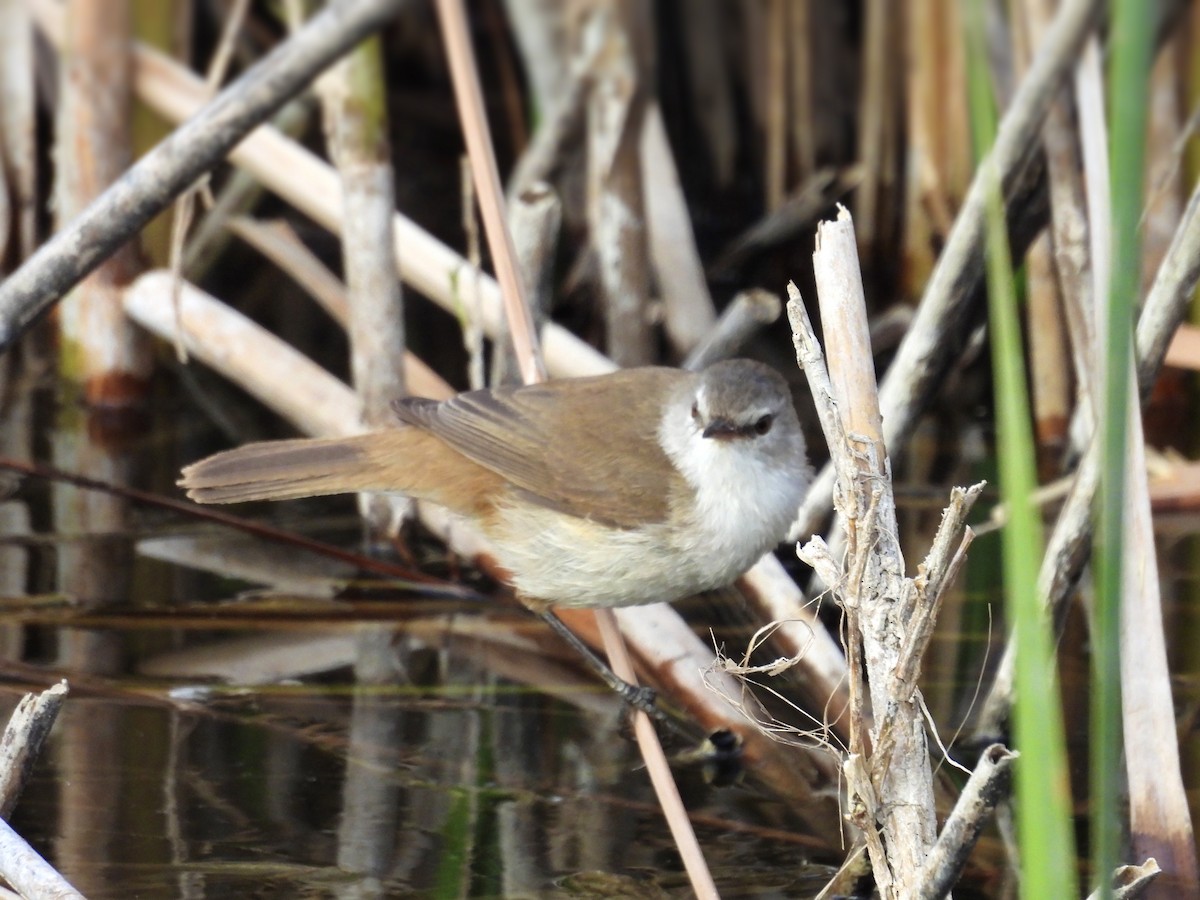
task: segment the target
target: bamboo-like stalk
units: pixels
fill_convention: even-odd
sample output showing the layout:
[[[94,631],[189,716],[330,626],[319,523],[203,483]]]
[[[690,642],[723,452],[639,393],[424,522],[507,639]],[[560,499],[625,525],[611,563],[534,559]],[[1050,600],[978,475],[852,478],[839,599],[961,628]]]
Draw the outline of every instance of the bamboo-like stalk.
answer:
[[[130,123],[131,107],[131,60],[129,54],[129,1],[73,0],[67,12],[66,47],[61,57],[63,92],[57,119],[59,145],[55,205],[60,228],[75,217],[128,169],[132,159]],[[151,361],[148,341],[127,322],[121,309],[120,289],[137,273],[132,248],[127,247],[107,257],[72,293],[60,307],[60,372],[67,382],[78,386],[89,403],[117,408],[138,402],[147,390]]]
[[[683,356],[692,351],[710,329],[716,319],[715,306],[708,288],[679,175],[668,139],[660,105],[656,100],[647,104],[641,132],[638,151],[641,163],[641,179],[645,189],[644,203],[650,256],[663,306],[663,325],[665,334],[677,356]]]
[[[648,101],[633,46],[629,14],[634,7],[615,0],[602,0],[593,7],[588,29],[602,45],[594,63],[587,109],[587,214],[591,245],[597,257],[599,295],[604,311],[607,354],[620,366],[646,365],[654,361],[655,335],[648,316],[650,273],[639,148]]]
[[[857,447],[860,453],[844,452],[846,467],[843,477],[853,479],[854,498],[846,510],[852,567],[843,604],[848,612],[849,641],[861,642],[864,669],[869,678],[871,707],[877,717],[898,701],[889,688],[897,663],[897,651],[906,627],[898,616],[896,602],[906,594],[902,586],[904,563],[898,540],[888,458],[882,428],[861,276],[858,269],[854,227],[844,209],[836,222],[823,223],[819,230],[814,260],[831,386],[848,448]],[[884,898],[911,896],[924,860],[936,837],[932,782],[919,706],[910,699],[897,706],[901,711],[891,746],[866,759],[866,743],[850,750],[862,758],[871,786],[864,785],[853,773],[849,776],[869,818],[861,824],[870,832],[879,827],[882,833],[867,842],[877,885]],[[871,734],[876,743],[882,734]]]
[[[360,401],[365,426],[377,429],[393,422],[392,402],[406,393],[402,366],[396,363],[405,356],[404,315],[400,284],[396,275],[395,244],[392,219],[395,191],[388,132],[386,91],[383,80],[382,51],[379,38],[375,36],[360,44],[319,79],[316,86],[322,101],[328,149],[340,175],[344,208],[341,232],[343,265],[349,300],[349,324],[352,382]],[[409,505],[406,501],[370,495],[360,498],[360,507],[373,532],[380,537],[398,526]]]

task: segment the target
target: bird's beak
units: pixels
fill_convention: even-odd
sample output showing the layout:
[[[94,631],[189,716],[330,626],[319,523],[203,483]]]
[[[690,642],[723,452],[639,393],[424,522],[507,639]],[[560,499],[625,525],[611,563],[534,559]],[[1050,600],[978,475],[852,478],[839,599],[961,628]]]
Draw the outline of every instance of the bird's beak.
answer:
[[[701,435],[706,438],[715,438],[721,440],[727,440],[738,436],[741,432],[734,423],[727,419],[721,418],[715,418],[706,426]]]

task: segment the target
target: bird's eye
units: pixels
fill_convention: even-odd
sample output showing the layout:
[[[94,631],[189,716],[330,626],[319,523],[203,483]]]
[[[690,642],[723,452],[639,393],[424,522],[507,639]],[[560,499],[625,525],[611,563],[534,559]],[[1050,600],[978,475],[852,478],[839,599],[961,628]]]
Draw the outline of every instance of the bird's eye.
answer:
[[[691,416],[694,420],[699,421],[700,417],[700,413],[698,407],[698,403],[694,402],[691,407]]]
[[[761,435],[767,434],[770,430],[774,420],[774,416],[770,414],[762,415],[755,423],[753,427],[756,434]]]

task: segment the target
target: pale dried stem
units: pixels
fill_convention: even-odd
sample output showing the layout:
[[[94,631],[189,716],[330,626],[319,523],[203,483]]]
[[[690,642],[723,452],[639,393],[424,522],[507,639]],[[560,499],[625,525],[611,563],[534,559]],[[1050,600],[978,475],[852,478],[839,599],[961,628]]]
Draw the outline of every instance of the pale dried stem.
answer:
[[[851,722],[851,756],[845,767],[854,819],[864,831],[877,885],[884,898],[912,896],[937,835],[932,778],[925,738],[922,703],[916,684],[921,659],[932,636],[938,606],[946,585],[960,566],[970,537],[965,518],[982,485],[954,492],[933,545],[917,579],[906,579],[898,540],[888,458],[884,446],[853,227],[844,209],[836,222],[821,225],[814,261],[829,362],[828,380],[811,329],[794,287],[789,308],[799,360],[806,370],[823,423],[830,422],[828,439],[840,487],[835,501],[847,521],[846,575],[828,574],[846,613],[852,712],[861,714],[863,675],[869,685],[875,723],[870,732],[874,749],[869,751],[863,726]],[[824,574],[832,564],[823,542],[813,541],[805,548],[801,558],[815,558]]]
[[[776,293],[757,288],[738,292],[700,342],[696,344],[683,363],[683,368],[698,371],[715,362],[734,356],[753,335],[778,319],[780,312],[780,302]]]
[[[171,299],[173,308],[178,316],[179,297],[182,287],[182,276],[185,239],[194,219],[195,202],[197,193],[207,187],[207,174],[175,200],[172,211],[168,266],[175,280]],[[209,99],[225,78],[237,35],[244,21],[249,5],[248,0],[235,0],[225,22],[218,44],[206,73],[205,83]],[[187,363],[186,350],[178,341],[175,346],[178,361],[182,364]]]
[[[69,691],[65,680],[38,694],[25,694],[12,714],[0,740],[0,819],[9,820],[42,746]]]
[[[60,57],[62,91],[57,115],[55,209],[59,228],[68,232],[98,197],[111,191],[131,164],[131,62],[128,45],[131,16],[129,1],[73,0],[66,8],[65,47]],[[138,266],[132,246],[114,247],[95,263],[94,271],[63,301],[58,320],[61,345],[60,372],[67,381],[81,387],[89,403],[117,406],[139,401],[147,389],[152,363],[148,340],[131,327],[121,311],[120,289],[133,277]],[[0,286],[2,295],[44,251],[47,244]]]
[[[459,290],[460,306],[459,313],[463,345],[467,355],[467,384],[470,390],[485,388],[484,355],[484,332],[480,310],[481,304],[477,280],[472,275],[482,270],[482,248],[480,238],[480,225],[476,210],[476,190],[469,160],[465,156],[460,159],[460,188],[461,206],[460,213],[464,236],[465,254],[469,266]],[[515,349],[508,330],[508,321],[506,316],[500,323],[499,331],[508,341],[515,365],[516,360]]]
[[[552,302],[555,255],[562,223],[562,205],[557,194],[549,184],[539,181],[510,199],[508,207],[510,227],[521,273],[530,290],[529,297],[535,327],[540,331],[548,320]],[[491,384],[500,385],[517,381],[519,373],[511,343],[507,336],[507,324],[502,321],[493,350]]]
[[[923,867],[914,896],[923,900],[937,900],[948,895],[966,865],[970,852],[998,803],[1007,796],[1010,769],[1018,755],[999,744],[993,744],[985,749],[959,797]]]
[[[655,359],[655,340],[649,317],[650,262],[647,250],[647,231],[644,207],[640,145],[647,100],[633,47],[627,14],[632,9],[615,0],[602,0],[593,6],[585,31],[602,45],[594,60],[587,109],[587,215],[590,245],[596,256],[600,299],[603,304],[607,354],[621,366],[648,365]]]
[[[857,195],[856,212],[858,228],[864,247],[874,248],[880,240],[887,192],[890,188],[888,166],[895,150],[888,145],[896,140],[894,97],[895,73],[890,65],[891,55],[890,45],[896,38],[896,22],[899,16],[899,7],[888,0],[869,0],[865,5],[865,35],[863,53],[864,66],[859,121],[859,160],[865,177]]]
[[[381,41],[375,35],[361,43],[317,80],[329,152],[340,175],[344,207],[341,236],[343,267],[349,299],[349,326],[352,383],[360,400],[364,424],[375,429],[394,422],[391,404],[407,393],[401,364],[406,348],[403,301],[398,277],[392,217],[396,181],[392,171]],[[372,532],[380,537],[394,532],[410,512],[411,502],[400,497],[364,494],[359,497],[359,507]]]
[[[663,307],[663,325],[665,334],[678,356],[690,353],[711,329],[716,318],[715,306],[709,291],[694,234],[690,215],[658,101],[652,99],[647,105],[641,129],[639,150],[649,251]]]
[[[23,897],[44,900],[84,900],[83,895],[77,890],[35,850],[16,833],[6,821],[0,819],[0,875]]]
[[[34,68],[33,24],[26,3],[15,0],[0,3],[0,163],[0,181],[4,182],[14,214],[6,216],[5,227],[10,221],[16,224],[16,252],[10,255],[12,259],[25,260],[35,249],[38,206],[37,192],[36,111],[36,80]],[[7,240],[0,243],[0,250],[7,244]]]

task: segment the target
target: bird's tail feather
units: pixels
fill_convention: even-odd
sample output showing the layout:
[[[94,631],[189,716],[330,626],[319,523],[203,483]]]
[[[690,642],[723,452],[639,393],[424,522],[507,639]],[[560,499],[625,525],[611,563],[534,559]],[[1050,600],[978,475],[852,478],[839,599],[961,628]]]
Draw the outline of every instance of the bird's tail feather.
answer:
[[[396,483],[396,472],[412,442],[423,437],[418,430],[403,428],[374,434],[328,439],[301,439],[261,442],[218,453],[183,469],[179,485],[187,490],[188,497],[200,503],[229,503],[259,500],[280,500],[322,495],[368,491],[404,491],[404,486]]]

